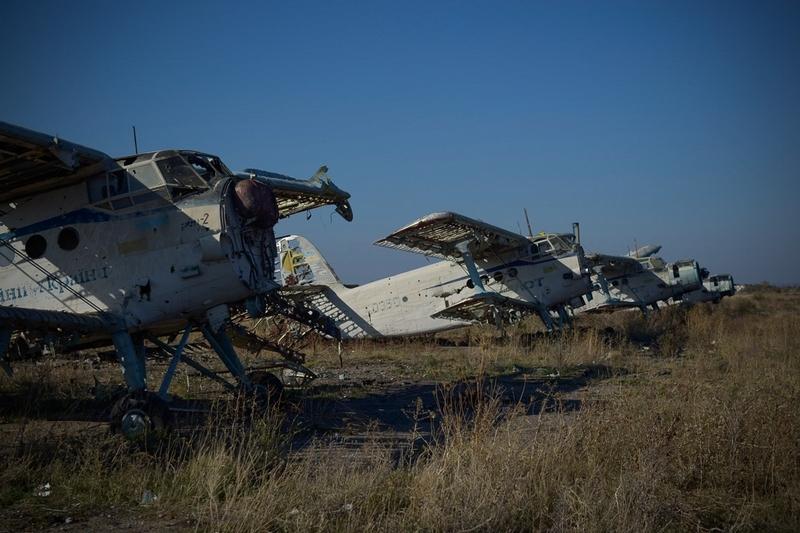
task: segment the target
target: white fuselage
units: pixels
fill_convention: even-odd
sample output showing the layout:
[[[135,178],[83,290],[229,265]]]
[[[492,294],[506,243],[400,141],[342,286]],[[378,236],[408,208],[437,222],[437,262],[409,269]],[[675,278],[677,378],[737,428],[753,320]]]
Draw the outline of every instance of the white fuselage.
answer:
[[[700,273],[696,263],[692,261],[664,264],[658,257],[644,261],[648,268],[640,272],[606,280],[607,293],[602,289],[602,284],[597,275],[593,275],[593,286],[592,297],[581,311],[602,311],[633,307],[644,308],[675,297],[700,286]]]
[[[441,261],[433,264],[350,288],[344,285],[332,274],[323,281],[330,289],[312,298],[311,304],[336,322],[345,338],[417,335],[463,326],[470,322],[430,317],[434,314],[476,293],[463,264],[447,261]],[[566,303],[590,290],[589,277],[582,274],[581,252],[571,252],[555,255],[530,256],[526,250],[492,260],[476,262],[486,290],[517,299],[540,304],[546,308]],[[281,240],[294,239],[301,242],[302,257],[294,264],[298,271],[307,272],[309,283],[319,283],[325,275],[319,264],[327,265],[313,246],[302,237],[292,236]]]
[[[725,296],[732,296],[736,291],[732,277],[729,275],[716,275],[704,281],[701,288],[683,294],[681,298],[670,303],[677,303],[690,304],[704,302],[719,302]]]
[[[0,236],[16,249],[36,257],[30,261],[0,245],[0,305],[33,309],[64,311],[81,314],[101,310],[124,318],[126,328],[133,330],[179,326],[189,318],[201,316],[212,306],[244,300],[254,291],[242,278],[251,274],[227,234],[219,241],[224,232],[221,210],[221,182],[213,189],[172,202],[165,187],[139,187],[131,184],[129,191],[109,197],[107,188],[92,202],[90,184],[82,183],[45,193],[16,203],[4,216]],[[122,167],[131,172],[155,163],[145,161]],[[29,240],[35,238],[46,243],[46,251],[40,254]],[[75,246],[66,241],[65,229],[79,240]]]

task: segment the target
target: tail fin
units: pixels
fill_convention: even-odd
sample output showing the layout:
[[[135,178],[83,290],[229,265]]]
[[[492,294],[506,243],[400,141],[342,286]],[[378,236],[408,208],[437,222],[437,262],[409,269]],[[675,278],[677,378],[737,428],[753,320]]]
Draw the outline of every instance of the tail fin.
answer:
[[[646,258],[652,256],[660,251],[662,245],[646,245],[636,249],[628,254],[629,257],[638,258]]]
[[[332,268],[313,244],[307,238],[297,235],[291,235],[280,238],[277,242],[278,256],[279,263],[276,267],[276,278],[283,286],[302,285],[323,285],[328,286],[341,284],[340,280]]]

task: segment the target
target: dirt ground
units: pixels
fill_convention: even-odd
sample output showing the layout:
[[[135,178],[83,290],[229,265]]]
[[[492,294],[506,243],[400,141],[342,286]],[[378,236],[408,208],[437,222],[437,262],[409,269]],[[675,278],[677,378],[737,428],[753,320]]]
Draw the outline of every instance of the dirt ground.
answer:
[[[459,406],[467,420],[474,406],[488,398],[495,402],[497,414],[518,437],[534,436],[551,427],[561,432],[589,406],[602,405],[606,398],[620,400],[628,391],[673,390],[686,381],[686,371],[716,353],[718,333],[712,329],[714,308],[687,319],[683,311],[645,320],[631,313],[582,319],[568,336],[548,336],[524,327],[501,338],[490,328],[472,328],[430,338],[402,341],[345,343],[340,359],[336,345],[320,341],[307,346],[308,364],[319,377],[303,387],[286,387],[280,408],[291,436],[285,451],[288,462],[312,459],[324,451],[325,457],[338,456],[348,464],[369,464],[371,454],[388,452],[397,465],[406,464],[425,450],[438,445],[445,413]],[[7,487],[0,502],[0,530],[5,531],[147,531],[204,529],[209,523],[199,522],[191,506],[160,505],[146,487],[125,487],[125,496],[71,495],[54,499],[47,479],[35,477],[52,470],[35,462],[63,447],[77,450],[78,458],[91,454],[81,448],[83,442],[103,442],[109,438],[109,416],[112,403],[123,391],[120,369],[107,352],[88,350],[83,352],[14,362],[15,378],[0,377],[0,466],[9,479],[26,480],[18,487]],[[179,367],[170,391],[175,397],[176,423],[172,436],[189,438],[213,430],[230,403],[230,396],[219,386],[187,367]],[[745,312],[764,317],[765,310],[735,302],[725,312],[735,318]],[[149,382],[158,384],[168,362],[154,358],[148,368]],[[780,312],[792,318],[800,300],[794,292]],[[247,352],[242,357],[249,366],[260,366],[265,360]],[[98,465],[99,476],[114,474],[115,464]],[[192,355],[219,369],[211,353]],[[631,416],[647,416],[647,407],[632,406]],[[795,343],[788,341],[780,353],[791,353]],[[705,388],[703,373],[691,375]],[[780,339],[774,332],[764,331],[765,338]],[[732,342],[725,350],[736,352],[740,348]],[[239,529],[229,523],[219,529]],[[694,334],[704,343],[692,341]]]

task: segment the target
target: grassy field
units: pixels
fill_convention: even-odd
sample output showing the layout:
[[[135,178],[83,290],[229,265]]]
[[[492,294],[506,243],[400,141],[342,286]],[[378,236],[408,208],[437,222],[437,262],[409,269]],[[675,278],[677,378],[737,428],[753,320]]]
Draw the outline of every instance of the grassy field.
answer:
[[[755,287],[715,305],[665,309],[646,318],[637,312],[580,317],[573,332],[557,337],[542,336],[531,323],[516,327],[500,340],[493,329],[475,327],[428,339],[379,343],[363,341],[345,345],[342,368],[335,347],[322,342],[312,347],[311,365],[322,377],[309,389],[290,393],[285,407],[251,422],[221,404],[210,422],[195,431],[181,433],[148,451],[126,442],[95,422],[47,422],[56,406],[80,413],[96,377],[102,389],[120,381],[116,366],[90,356],[18,365],[16,379],[1,378],[0,529],[133,530],[190,529],[236,531],[290,530],[461,531],[534,530],[576,531],[727,530],[800,531],[800,290]],[[190,374],[180,373],[172,392],[214,399],[219,391]],[[340,415],[344,404],[356,422]],[[343,445],[348,434],[359,436]]]

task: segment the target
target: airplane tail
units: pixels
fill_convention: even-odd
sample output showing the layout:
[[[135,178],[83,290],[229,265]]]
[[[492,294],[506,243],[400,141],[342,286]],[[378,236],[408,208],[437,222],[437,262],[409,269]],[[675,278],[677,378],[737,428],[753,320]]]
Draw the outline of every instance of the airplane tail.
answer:
[[[662,249],[661,245],[645,245],[633,251],[628,254],[629,257],[638,258],[646,258],[652,256],[657,253]]]
[[[315,246],[307,238],[297,235],[288,235],[277,240],[278,262],[276,266],[276,278],[283,286],[308,285],[320,285],[329,286],[342,284],[335,272]]]

